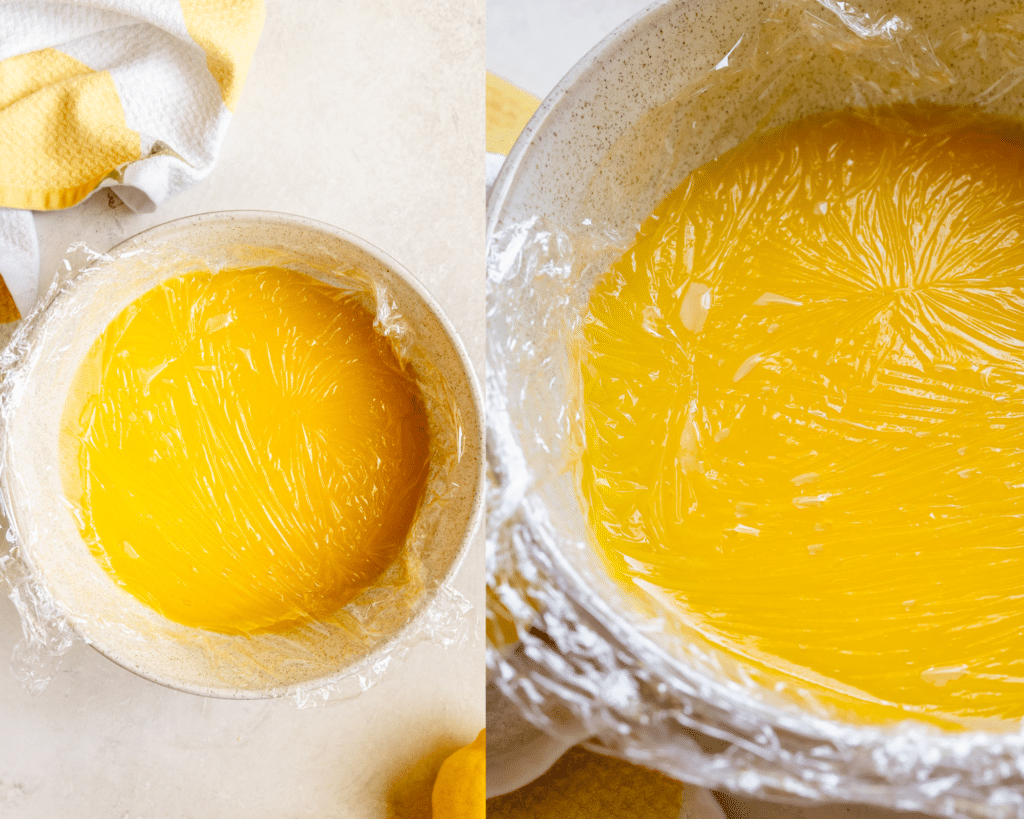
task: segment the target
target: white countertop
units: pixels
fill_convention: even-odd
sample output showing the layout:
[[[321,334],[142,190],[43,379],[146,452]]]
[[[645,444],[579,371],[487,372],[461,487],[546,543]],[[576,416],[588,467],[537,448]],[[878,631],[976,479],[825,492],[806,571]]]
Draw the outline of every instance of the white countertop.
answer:
[[[53,270],[69,243],[82,240],[102,251],[147,227],[182,216],[223,209],[264,209],[294,213],[336,225],[372,242],[411,270],[436,297],[459,331],[479,374],[483,372],[484,63],[483,0],[443,0],[433,3],[381,3],[376,0],[267,0],[267,21],[244,91],[217,165],[209,179],[146,216],[110,206],[105,192],[72,210],[37,218],[44,270]],[[437,765],[448,752],[471,741],[484,724],[483,539],[480,532],[455,584],[474,604],[475,641],[455,649],[420,643],[374,687],[354,698],[301,710],[285,701],[219,701],[175,692],[137,678],[79,643],[67,654],[52,684],[38,697],[28,695],[7,669],[11,649],[21,636],[17,612],[4,596],[0,604],[0,816],[21,819],[188,819],[257,819],[429,817],[429,790]]]

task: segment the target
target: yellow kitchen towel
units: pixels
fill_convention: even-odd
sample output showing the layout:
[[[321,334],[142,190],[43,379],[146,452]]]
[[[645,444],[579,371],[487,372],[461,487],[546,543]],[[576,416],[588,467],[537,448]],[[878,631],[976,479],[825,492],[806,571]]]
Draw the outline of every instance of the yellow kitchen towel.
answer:
[[[0,275],[19,312],[24,315],[36,301],[38,290],[38,251],[31,211],[61,209],[77,204],[99,187],[110,187],[128,207],[145,213],[210,173],[236,104],[264,22],[263,0],[63,0],[59,2],[0,2]]]
[[[507,155],[521,132],[541,103],[539,99],[498,76],[487,71],[486,78],[486,130],[487,152]]]
[[[548,772],[533,782],[513,792],[487,800],[487,819],[678,819],[688,816],[680,811],[687,802],[689,786],[674,781],[660,773],[637,766],[616,758],[599,755],[577,746],[568,751]],[[715,819],[714,815],[695,814],[700,819]]]

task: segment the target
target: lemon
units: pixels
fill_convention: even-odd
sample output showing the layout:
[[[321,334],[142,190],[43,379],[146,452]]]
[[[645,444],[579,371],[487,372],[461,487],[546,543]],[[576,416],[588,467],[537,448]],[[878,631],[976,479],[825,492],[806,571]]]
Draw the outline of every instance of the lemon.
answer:
[[[441,765],[432,792],[432,819],[485,819],[486,779],[486,729],[483,729],[472,743],[452,753]]]

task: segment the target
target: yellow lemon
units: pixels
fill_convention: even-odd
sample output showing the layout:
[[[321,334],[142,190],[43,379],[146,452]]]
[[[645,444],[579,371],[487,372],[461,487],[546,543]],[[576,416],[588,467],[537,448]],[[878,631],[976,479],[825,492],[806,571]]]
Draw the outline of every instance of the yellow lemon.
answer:
[[[432,795],[432,819],[484,819],[486,791],[486,729],[479,733],[475,741],[451,754],[442,764],[434,784]]]

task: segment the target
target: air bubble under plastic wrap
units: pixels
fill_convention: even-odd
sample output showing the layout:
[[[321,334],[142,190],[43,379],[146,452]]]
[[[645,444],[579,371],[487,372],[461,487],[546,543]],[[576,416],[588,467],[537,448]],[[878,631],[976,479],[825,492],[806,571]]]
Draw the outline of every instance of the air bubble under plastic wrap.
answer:
[[[601,157],[565,224],[538,217],[505,224],[490,241],[488,277],[488,661],[491,680],[542,730],[571,724],[592,735],[593,746],[705,786],[779,799],[863,802],[951,815],[1024,817],[1024,765],[1017,614],[1021,569],[1019,396],[1024,380],[1024,302],[1019,248],[1023,230],[1024,15],[1004,13],[956,25],[956,10],[926,31],[879,3],[853,5],[823,1],[775,3],[712,71],[642,117]],[[849,156],[862,163],[846,175],[836,170]]]
[[[106,256],[79,249],[86,266],[60,278],[43,305],[22,324],[3,356],[4,496],[10,551],[0,564],[24,623],[25,638],[16,651],[15,669],[29,690],[42,690],[75,632],[133,671],[186,690],[223,696],[291,696],[301,704],[367,687],[420,639],[453,646],[472,638],[471,606],[449,583],[472,512],[474,446],[467,447],[466,377],[452,370],[457,355],[425,307],[396,275],[336,261],[334,240],[313,235],[273,249],[229,242],[204,255],[187,239],[146,244]],[[212,218],[212,227],[237,240],[238,226]]]

